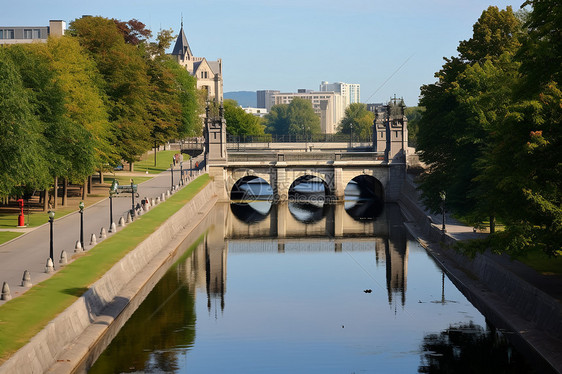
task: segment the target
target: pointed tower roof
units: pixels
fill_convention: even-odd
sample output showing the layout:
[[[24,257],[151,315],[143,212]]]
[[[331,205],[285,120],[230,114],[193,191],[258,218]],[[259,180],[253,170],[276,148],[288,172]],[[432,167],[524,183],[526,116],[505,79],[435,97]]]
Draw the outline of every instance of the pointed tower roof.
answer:
[[[183,30],[183,22],[182,20],[181,27],[181,28],[178,36],[173,50],[172,55],[176,55],[185,56],[186,52],[190,55],[188,56],[193,56],[193,54],[187,41],[187,39]]]

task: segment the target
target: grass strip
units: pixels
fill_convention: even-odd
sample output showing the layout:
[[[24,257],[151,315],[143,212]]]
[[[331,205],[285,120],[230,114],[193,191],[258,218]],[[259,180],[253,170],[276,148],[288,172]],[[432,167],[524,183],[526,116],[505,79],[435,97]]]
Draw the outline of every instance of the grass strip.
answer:
[[[173,156],[181,152],[178,150],[169,150],[167,151],[158,151],[156,155],[156,167],[154,164],[154,154],[143,155],[142,159],[134,164],[134,172],[144,172],[148,171],[149,174],[157,174],[162,172],[168,169],[173,162]],[[190,166],[185,161],[189,161],[189,156],[187,154],[183,154],[184,162],[183,166],[185,171]],[[173,169],[179,170],[181,166],[177,165]]]
[[[34,286],[24,294],[6,303],[0,307],[0,364],[25,344],[54,318],[68,307],[87,290],[89,286],[99,279],[118,261],[137,246],[190,200],[209,183],[210,177],[205,174],[174,194],[165,202],[158,205],[123,229],[99,244],[79,258],[62,269],[50,278]]]
[[[18,232],[2,231],[4,232],[0,232],[0,244],[2,244],[19,236],[23,234],[22,232]]]

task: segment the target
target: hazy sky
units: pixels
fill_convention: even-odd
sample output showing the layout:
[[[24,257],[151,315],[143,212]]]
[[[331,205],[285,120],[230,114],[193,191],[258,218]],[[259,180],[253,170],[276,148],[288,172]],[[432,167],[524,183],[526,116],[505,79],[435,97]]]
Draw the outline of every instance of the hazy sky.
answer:
[[[143,22],[155,33],[160,29],[173,29],[177,34],[183,14],[185,32],[194,55],[212,60],[223,58],[224,91],[272,89],[295,93],[298,88],[318,89],[321,81],[356,83],[361,84],[361,102],[384,102],[394,95],[404,98],[408,106],[417,105],[420,85],[435,82],[434,74],[443,64],[442,57],[456,55],[458,43],[471,37],[473,24],[488,6],[495,5],[502,9],[510,5],[517,11],[523,0],[407,0],[400,1],[378,0],[183,0],[128,0],[100,0],[84,2],[73,0],[3,1],[0,10],[0,26],[45,26],[50,19],[61,19],[69,22],[84,15],[97,15],[124,20],[135,18]]]

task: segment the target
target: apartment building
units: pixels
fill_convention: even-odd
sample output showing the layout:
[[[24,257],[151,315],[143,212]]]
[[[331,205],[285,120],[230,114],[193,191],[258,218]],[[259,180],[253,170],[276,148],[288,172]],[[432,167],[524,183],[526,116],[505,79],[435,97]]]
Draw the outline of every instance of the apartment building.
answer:
[[[60,36],[64,35],[66,28],[66,22],[61,20],[49,20],[49,26],[0,26],[0,45],[20,44],[25,43],[42,42],[46,42],[49,36]]]

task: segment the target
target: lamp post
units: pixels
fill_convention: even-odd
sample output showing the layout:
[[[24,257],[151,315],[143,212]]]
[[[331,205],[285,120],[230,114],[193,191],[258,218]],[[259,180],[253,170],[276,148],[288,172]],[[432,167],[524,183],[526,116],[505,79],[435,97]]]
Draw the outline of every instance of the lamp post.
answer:
[[[445,221],[445,205],[446,195],[445,191],[441,191],[440,194],[441,201],[442,219],[442,232],[444,233],[446,232]]]
[[[170,189],[172,192],[174,184],[173,171],[173,164],[170,164],[171,176],[171,189]]]
[[[53,225],[54,221],[55,213],[54,211],[50,211],[48,212],[50,227],[50,258],[53,263],[53,269],[54,267],[54,255],[53,236]]]
[[[352,148],[353,138],[353,123],[350,123],[350,149]]]
[[[115,179],[114,179],[112,183],[111,187],[109,191],[110,207],[110,226],[109,224],[110,230],[111,230],[113,226],[113,216],[112,203],[112,199],[114,195],[116,192],[117,187],[117,183]]]
[[[130,213],[131,215],[131,219],[133,220],[135,215],[135,211],[134,198],[135,197],[134,190],[134,182],[132,178],[131,177],[131,182],[130,187],[131,185],[131,191],[132,205]]]
[[[180,161],[180,182],[183,187],[184,182],[183,181],[183,163],[184,162]]]
[[[80,219],[80,241],[82,249],[83,250],[85,250],[84,244],[83,233],[83,218],[84,208],[84,204],[82,201],[79,203]]]
[[[192,163],[193,159],[194,158],[190,157],[190,179],[193,175],[193,167]]]

